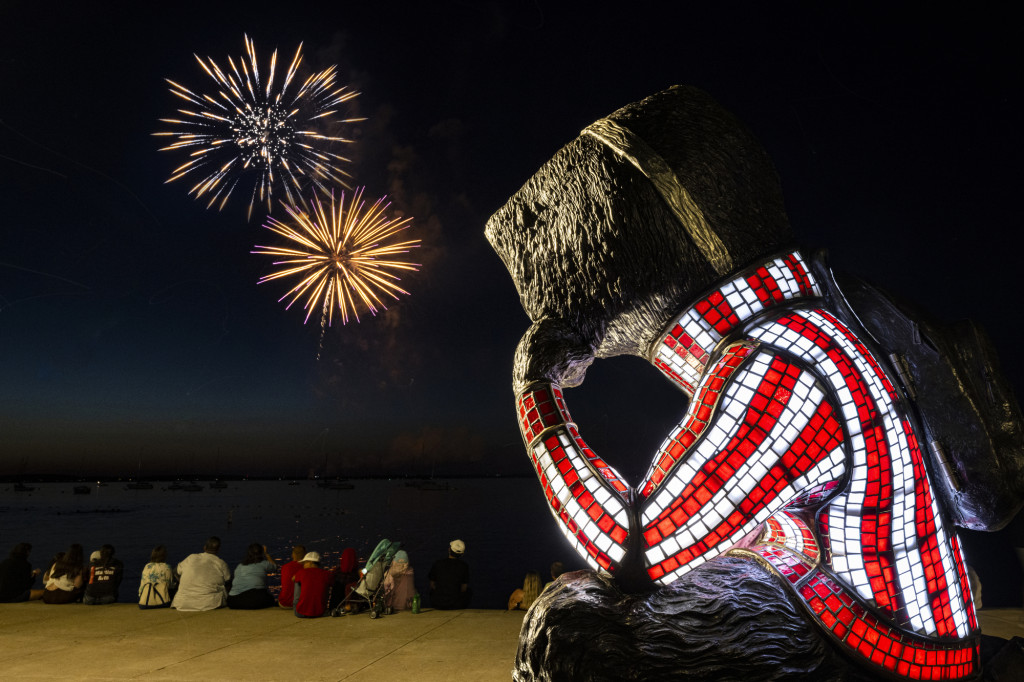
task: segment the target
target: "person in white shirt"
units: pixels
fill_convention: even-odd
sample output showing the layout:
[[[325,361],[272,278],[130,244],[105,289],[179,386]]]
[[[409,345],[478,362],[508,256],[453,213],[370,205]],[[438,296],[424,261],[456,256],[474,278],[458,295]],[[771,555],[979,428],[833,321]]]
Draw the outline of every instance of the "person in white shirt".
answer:
[[[203,552],[190,555],[177,565],[177,572],[180,577],[179,588],[170,606],[180,611],[204,611],[225,607],[227,592],[225,584],[231,579],[231,573],[227,564],[217,556],[220,548],[220,538],[213,536],[206,541]]]

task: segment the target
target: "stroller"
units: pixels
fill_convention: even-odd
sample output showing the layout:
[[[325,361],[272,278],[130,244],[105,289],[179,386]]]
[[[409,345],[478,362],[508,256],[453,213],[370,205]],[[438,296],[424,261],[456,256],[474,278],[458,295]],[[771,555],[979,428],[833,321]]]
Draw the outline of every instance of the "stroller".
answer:
[[[401,543],[397,541],[393,542],[385,538],[380,541],[369,557],[362,577],[355,587],[350,590],[343,601],[336,606],[331,612],[331,616],[335,617],[349,613],[356,613],[365,609],[369,610],[370,619],[374,619],[383,614],[385,609],[383,584],[385,576],[396,554],[401,548]]]

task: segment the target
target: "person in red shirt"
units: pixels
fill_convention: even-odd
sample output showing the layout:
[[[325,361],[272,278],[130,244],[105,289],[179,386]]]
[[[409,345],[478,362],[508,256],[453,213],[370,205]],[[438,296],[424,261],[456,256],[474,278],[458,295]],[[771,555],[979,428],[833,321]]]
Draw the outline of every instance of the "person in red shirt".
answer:
[[[281,567],[281,591],[278,599],[279,607],[293,609],[294,592],[295,586],[292,579],[296,573],[303,568],[302,560],[306,553],[305,547],[301,545],[294,546],[291,554],[292,560]]]
[[[294,601],[294,611],[296,616],[302,618],[314,618],[324,616],[330,587],[333,583],[334,575],[332,571],[320,567],[320,555],[316,552],[309,552],[302,559],[303,567],[296,572],[292,580],[299,588]]]

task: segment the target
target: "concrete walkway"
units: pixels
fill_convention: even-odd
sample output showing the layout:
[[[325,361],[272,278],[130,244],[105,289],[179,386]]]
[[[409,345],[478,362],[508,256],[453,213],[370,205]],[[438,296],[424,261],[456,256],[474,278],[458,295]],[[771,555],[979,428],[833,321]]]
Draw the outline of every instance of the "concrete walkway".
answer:
[[[298,619],[288,611],[277,609],[247,612],[224,609],[201,613],[182,613],[172,610],[141,611],[129,603],[94,607],[77,604],[57,606],[36,603],[0,604],[0,680],[191,680],[287,681],[319,680],[365,682],[404,680],[458,682],[510,679],[523,613],[486,610],[404,612],[372,620],[366,613],[338,618]]]
[[[367,682],[407,680],[444,682],[510,680],[523,613],[486,610],[405,612],[373,620],[364,614],[339,618],[297,619],[290,612],[278,609],[249,612],[223,610],[201,613],[181,613],[171,610],[141,611],[129,604],[91,607],[82,605],[51,606],[36,602],[0,605],[0,680],[184,680],[295,681],[316,680]],[[1024,609],[993,609],[979,612],[984,633],[1007,638],[1024,635]]]

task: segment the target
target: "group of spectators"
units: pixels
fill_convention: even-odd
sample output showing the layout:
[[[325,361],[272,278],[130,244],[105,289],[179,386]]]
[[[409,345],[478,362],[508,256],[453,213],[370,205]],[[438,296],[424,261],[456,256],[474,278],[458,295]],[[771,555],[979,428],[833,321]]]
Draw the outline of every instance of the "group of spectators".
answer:
[[[40,600],[50,604],[60,604],[80,601],[86,604],[105,604],[117,601],[119,587],[123,574],[123,563],[114,556],[116,550],[109,543],[91,554],[88,567],[84,562],[82,545],[73,544],[67,552],[58,553],[52,561],[50,567],[43,575],[43,589],[34,589],[35,579],[41,573],[41,569],[33,569],[28,560],[32,547],[29,543],[19,543],[12,549],[8,558],[0,563],[0,602],[12,602]]]
[[[281,591],[275,599],[267,584],[269,575],[279,568],[262,543],[251,543],[233,573],[219,555],[221,543],[218,537],[208,537],[201,552],[189,555],[174,568],[168,564],[166,546],[156,546],[142,571],[138,592],[139,609],[173,608],[180,611],[205,611],[224,607],[247,610],[278,607],[291,609],[298,618],[316,618],[331,612],[338,615],[359,610],[368,603],[355,548],[345,548],[333,570],[321,567],[321,555],[302,546],[293,547],[290,561],[280,566]],[[101,604],[117,602],[124,568],[112,545],[105,545],[91,555],[86,567],[82,545],[76,544],[55,556],[42,577],[42,590],[34,587],[41,570],[32,568],[29,559],[32,545],[20,542],[0,565],[0,602],[19,602],[39,599],[48,604],[74,603]],[[466,545],[461,539],[450,542],[447,557],[436,562],[430,570],[430,606],[437,609],[465,609],[470,601],[469,570],[462,558]],[[400,549],[391,556],[382,575],[382,597],[387,611],[409,610],[417,596],[408,554]]]

